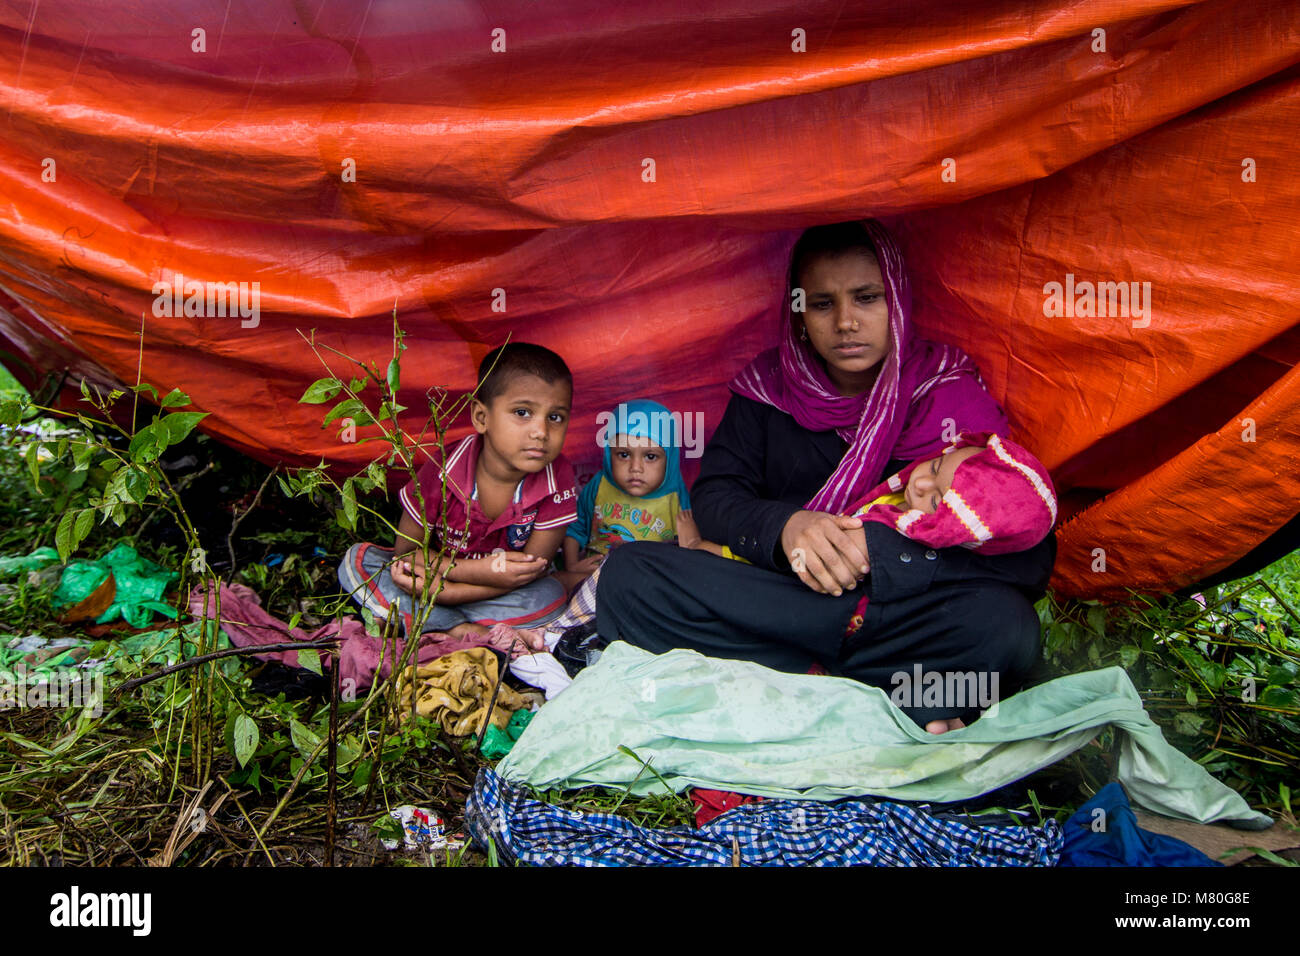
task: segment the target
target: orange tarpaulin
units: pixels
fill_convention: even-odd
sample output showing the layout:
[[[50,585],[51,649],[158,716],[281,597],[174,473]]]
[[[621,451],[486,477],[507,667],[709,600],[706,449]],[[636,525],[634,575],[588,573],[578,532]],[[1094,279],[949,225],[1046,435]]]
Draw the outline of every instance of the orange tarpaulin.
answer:
[[[597,460],[596,415],[631,397],[652,397],[713,429],[728,399],[726,381],[773,338],[787,252],[801,227],[870,215],[887,219],[907,256],[923,334],[965,347],[1022,440],[1053,470],[1065,505],[1055,586],[1068,595],[1102,597],[1183,587],[1230,564],[1300,511],[1300,350],[1295,261],[1300,185],[1294,162],[1300,118],[1300,6],[1290,2],[966,3],[643,3],[201,2],[90,4],[66,0],[0,1],[0,342],[15,373],[68,370],[68,383],[134,381],[142,314],[144,380],[190,393],[209,433],[270,463],[363,465],[379,446],[346,442],[298,397],[323,371],[300,332],[361,359],[387,363],[394,305],[407,338],[402,397],[412,427],[424,419],[426,389],[469,390],[480,358],[508,335],[558,350],[575,372],[574,416],[564,451],[580,466]],[[248,315],[157,315],[155,284],[183,282],[244,292]]]

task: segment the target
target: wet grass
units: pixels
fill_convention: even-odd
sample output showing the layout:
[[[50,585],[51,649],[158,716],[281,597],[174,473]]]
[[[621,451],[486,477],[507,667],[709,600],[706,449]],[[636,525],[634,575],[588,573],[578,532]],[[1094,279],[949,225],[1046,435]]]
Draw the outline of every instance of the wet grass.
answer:
[[[113,686],[157,665],[120,658],[113,665],[105,711],[97,717],[51,708],[0,711],[0,862],[12,865],[176,865],[203,866],[323,865],[330,817],[326,760],[307,761],[311,744],[328,726],[327,682],[293,679],[275,667],[240,657],[203,669],[199,685],[192,674],[177,674],[115,698]],[[1126,667],[1169,739],[1245,795],[1252,805],[1294,825],[1287,780],[1300,779],[1300,695],[1296,675],[1299,661],[1300,556],[1292,555],[1253,582],[1222,586],[1207,596],[1210,608],[1171,598],[1124,608],[1050,601],[1041,606],[1047,649],[1043,677],[1115,663]],[[337,500],[286,499],[273,490],[256,499],[270,470],[200,437],[168,453],[214,572],[254,587],[271,613],[310,628],[349,608],[338,590],[333,569],[353,537],[383,538],[377,525],[346,533],[336,520]],[[397,727],[379,705],[359,716],[360,701],[340,705],[340,722],[357,719],[340,737],[333,849],[335,865],[487,865],[495,861],[471,848],[432,855],[385,851],[378,840],[389,810],[406,803],[427,808],[443,817],[449,833],[463,833],[463,807],[482,760],[467,740],[451,738],[423,719]],[[1066,817],[1113,777],[1115,754],[1109,731],[1090,745],[1048,768],[964,807],[972,812],[996,808],[1023,811],[1027,822]],[[21,555],[52,541],[58,517],[50,494],[36,495],[18,450],[24,436],[11,433],[0,451],[0,555]],[[135,632],[62,622],[50,601],[55,574],[18,574],[0,583],[0,634],[93,638],[92,656],[112,656],[112,645]],[[538,796],[567,808],[618,813],[649,827],[687,825],[693,820],[693,804],[683,795],[633,796],[618,790],[590,788]],[[179,566],[185,542],[169,523],[144,512],[122,527],[95,526],[79,553],[96,556],[123,539],[166,568]],[[242,714],[259,728],[258,748],[244,766],[234,757],[233,727]],[[1246,678],[1257,685],[1250,701],[1240,691]]]

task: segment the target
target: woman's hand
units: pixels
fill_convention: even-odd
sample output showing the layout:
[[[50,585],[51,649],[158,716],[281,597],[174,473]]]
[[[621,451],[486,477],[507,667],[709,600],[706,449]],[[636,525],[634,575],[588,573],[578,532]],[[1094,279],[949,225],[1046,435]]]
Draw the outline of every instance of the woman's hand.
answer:
[[[855,588],[869,571],[865,532],[859,518],[802,510],[791,516],[781,532],[781,545],[793,570],[804,583],[815,591],[839,596],[843,591]]]

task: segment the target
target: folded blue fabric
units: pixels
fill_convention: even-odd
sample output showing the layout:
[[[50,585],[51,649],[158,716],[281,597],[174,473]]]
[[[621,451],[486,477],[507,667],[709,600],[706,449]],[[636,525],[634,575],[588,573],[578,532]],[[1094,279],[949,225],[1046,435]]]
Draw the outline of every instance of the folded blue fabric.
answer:
[[[1061,826],[1049,820],[1040,827],[971,825],[893,802],[775,800],[735,807],[699,829],[684,827],[649,829],[612,814],[561,809],[528,796],[523,788],[513,787],[488,768],[482,768],[465,810],[466,824],[476,844],[486,851],[490,839],[502,861],[538,865],[609,866],[731,866],[736,846],[741,866],[1053,866],[1058,862],[1062,844]]]
[[[1108,866],[1151,867],[1218,866],[1222,865],[1186,842],[1170,836],[1154,833],[1141,829],[1123,788],[1113,781],[1068,819],[1064,826],[1064,845],[1059,865],[1071,867],[1103,867]]]

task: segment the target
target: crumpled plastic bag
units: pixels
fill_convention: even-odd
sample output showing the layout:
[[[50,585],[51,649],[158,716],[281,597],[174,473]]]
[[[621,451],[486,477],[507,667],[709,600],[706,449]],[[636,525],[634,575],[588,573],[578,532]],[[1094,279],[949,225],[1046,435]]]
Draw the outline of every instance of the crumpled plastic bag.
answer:
[[[133,547],[122,542],[96,561],[71,561],[65,569],[52,602],[55,608],[76,605],[88,597],[112,574],[116,582],[116,591],[112,604],[95,619],[95,623],[107,623],[120,617],[133,627],[144,628],[152,624],[154,612],[170,619],[176,619],[177,611],[161,600],[168,584],[177,577],[176,573],[163,570],[151,561],[138,555]]]
[[[507,755],[532,719],[536,712],[526,709],[518,709],[504,729],[492,725],[487,728],[480,751],[485,758],[495,760]]]
[[[6,577],[25,572],[39,570],[50,564],[58,561],[58,554],[55,549],[47,546],[42,546],[34,550],[27,556],[0,557],[0,577]]]

